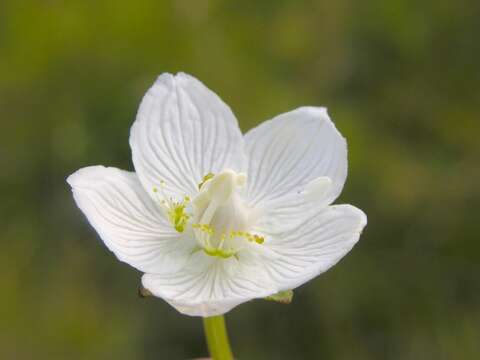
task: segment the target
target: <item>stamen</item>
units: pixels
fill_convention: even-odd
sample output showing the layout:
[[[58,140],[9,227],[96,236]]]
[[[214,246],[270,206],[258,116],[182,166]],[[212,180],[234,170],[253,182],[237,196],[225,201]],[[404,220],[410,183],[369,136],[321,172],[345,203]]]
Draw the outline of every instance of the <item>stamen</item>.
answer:
[[[185,212],[186,207],[190,201],[189,197],[185,195],[183,202],[172,201],[174,199],[166,197],[164,190],[165,182],[162,180],[160,183],[161,187],[160,189],[161,193],[161,197],[158,196],[158,189],[154,186],[153,191],[157,196],[159,203],[166,213],[171,223],[177,232],[181,233],[184,231],[189,219],[190,219],[191,215]]]
[[[171,223],[174,225],[175,230],[180,233],[184,231],[187,223],[190,217],[185,211],[186,204],[188,204],[188,198],[186,197],[182,203],[174,202],[173,204],[173,208],[170,210],[169,215]]]
[[[247,232],[235,231],[231,231],[230,234],[230,238],[238,237],[242,237],[252,242],[255,242],[259,244],[263,244],[264,240],[264,237],[254,234]]]
[[[210,235],[212,235],[214,231],[212,227],[210,225],[206,224],[192,224],[192,227],[200,230]]]
[[[214,174],[210,172],[211,173],[206,174],[203,178],[201,183],[199,183],[198,188],[200,191],[202,187],[208,180],[209,180],[213,178],[215,176]]]
[[[210,237],[213,235],[214,231],[212,227],[210,225],[206,224],[192,224],[192,228],[200,231],[200,234],[196,234],[198,239],[199,239],[205,249],[205,247],[213,248],[210,243]]]
[[[198,234],[203,243],[203,249],[208,255],[213,256],[218,256],[223,258],[227,258],[231,256],[236,255],[243,247],[235,249],[232,248],[224,251],[223,247],[227,238],[232,240],[237,237],[245,238],[246,240],[260,244],[263,244],[265,238],[259,235],[241,231],[231,231],[227,234],[223,232],[220,236],[220,240],[219,245],[215,247],[211,245],[210,241],[210,237],[215,234],[215,229],[211,225],[207,224],[192,224],[192,228],[199,230],[203,234]]]
[[[226,239],[226,235],[224,234],[222,234],[221,237],[220,244],[219,242],[218,248],[221,249],[222,249]]]

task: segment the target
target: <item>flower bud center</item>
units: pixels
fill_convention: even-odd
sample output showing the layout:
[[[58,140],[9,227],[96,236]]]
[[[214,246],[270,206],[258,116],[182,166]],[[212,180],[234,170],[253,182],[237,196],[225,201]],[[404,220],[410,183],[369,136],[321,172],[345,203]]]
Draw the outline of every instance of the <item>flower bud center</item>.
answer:
[[[234,255],[244,247],[246,242],[263,243],[264,237],[248,232],[252,224],[253,216],[253,209],[246,204],[239,193],[246,181],[246,175],[228,169],[216,174],[208,173],[204,177],[202,182],[198,185],[199,192],[192,202],[187,195],[181,203],[171,199],[167,200],[165,196],[160,202],[166,213],[173,227],[179,232],[183,232],[187,229],[193,229],[193,235],[199,246],[208,255],[226,258]],[[158,189],[153,189],[156,194]]]
[[[194,231],[197,241],[206,253],[213,256],[229,257],[235,254],[245,245],[245,241],[254,241],[259,243],[263,241],[262,237],[247,233],[251,223],[252,209],[245,204],[238,191],[245,184],[246,178],[245,174],[235,172],[231,170],[226,170],[216,175],[211,176],[201,184],[199,195],[192,201],[193,211],[193,224]]]

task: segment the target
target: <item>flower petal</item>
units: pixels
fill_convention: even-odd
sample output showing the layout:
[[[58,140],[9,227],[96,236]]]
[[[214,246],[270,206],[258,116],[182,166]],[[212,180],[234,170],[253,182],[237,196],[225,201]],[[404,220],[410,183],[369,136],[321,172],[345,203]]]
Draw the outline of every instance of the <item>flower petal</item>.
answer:
[[[258,272],[259,266],[253,264],[251,259],[247,262],[235,258],[221,259],[206,255],[202,250],[192,255],[189,264],[180,272],[170,275],[145,274],[142,278],[142,285],[154,295],[164,299],[181,313],[192,316],[201,316],[206,317],[224,314],[239,304],[255,298],[263,298],[276,292],[275,284],[270,283],[268,278],[262,276],[263,272]]]
[[[182,197],[186,195],[194,195],[198,190],[198,185],[207,173],[217,173],[226,168],[238,171],[244,169],[245,161],[243,139],[236,119],[229,107],[214,93],[196,79],[186,74],[180,73],[175,76],[168,74],[162,74],[144,96],[137,114],[136,120],[131,129],[130,141],[135,169],[148,194],[153,195],[153,189],[160,186],[163,179],[166,193],[170,196]]]
[[[194,244],[193,240],[181,237],[171,226],[162,211],[145,192],[136,174],[118,169],[99,166],[91,166],[79,170],[67,178],[67,182],[71,185],[76,203],[86,216],[88,220],[98,233],[108,248],[122,261],[127,263],[143,272],[166,273],[176,271],[185,264]]]
[[[248,177],[246,195],[252,205],[266,207],[273,202],[278,206],[284,201],[289,206],[291,195],[304,191],[308,184],[318,178],[328,178],[330,182],[328,190],[321,193],[321,198],[317,199],[317,205],[328,205],[336,199],[342,190],[347,174],[347,149],[345,140],[338,131],[329,117],[325,108],[313,107],[302,107],[290,112],[282,114],[268,121],[249,131],[245,136],[246,149],[248,158]]]
[[[277,284],[280,291],[295,288],[324,272],[334,265],[351,250],[358,240],[361,233],[367,222],[366,215],[359,209],[350,205],[333,205],[311,214],[305,217],[302,223],[286,232],[279,232],[272,228],[269,232],[265,232],[266,240],[264,244],[271,252],[265,259],[265,268],[272,281]]]

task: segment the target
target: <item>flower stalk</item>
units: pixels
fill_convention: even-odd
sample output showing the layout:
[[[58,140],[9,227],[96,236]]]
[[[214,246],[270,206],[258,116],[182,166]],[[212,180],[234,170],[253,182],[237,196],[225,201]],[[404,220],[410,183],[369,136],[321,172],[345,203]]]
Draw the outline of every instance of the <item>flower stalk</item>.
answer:
[[[230,347],[227,331],[226,329],[224,316],[220,315],[220,316],[207,317],[203,318],[203,322],[205,334],[206,339],[211,359],[216,360],[233,360],[233,356]]]

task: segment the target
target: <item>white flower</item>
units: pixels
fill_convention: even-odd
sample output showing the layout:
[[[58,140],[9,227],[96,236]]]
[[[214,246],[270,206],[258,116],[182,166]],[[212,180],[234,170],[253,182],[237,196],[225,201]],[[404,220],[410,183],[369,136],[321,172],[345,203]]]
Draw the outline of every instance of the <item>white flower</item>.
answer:
[[[121,260],[143,272],[142,285],[153,294],[165,300],[182,313],[195,316],[211,316],[225,313],[240,303],[295,288],[324,272],[339,261],[356,243],[367,221],[364,212],[350,205],[330,205],[341,192],[347,175],[347,150],[345,141],[329,118],[325,108],[302,107],[269,120],[242,135],[232,111],[219,97],[192,76],[181,73],[177,75],[163,74],[148,91],[142,101],[130,134],[130,144],[136,173],[109,167],[95,166],[80,169],[68,178],[76,202],[107,246]]]

